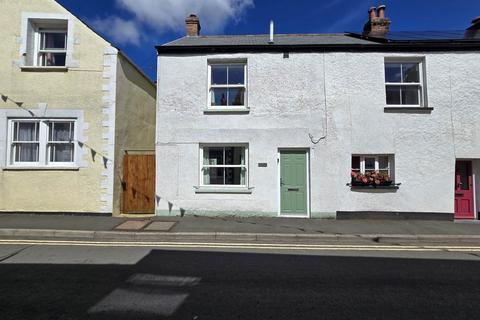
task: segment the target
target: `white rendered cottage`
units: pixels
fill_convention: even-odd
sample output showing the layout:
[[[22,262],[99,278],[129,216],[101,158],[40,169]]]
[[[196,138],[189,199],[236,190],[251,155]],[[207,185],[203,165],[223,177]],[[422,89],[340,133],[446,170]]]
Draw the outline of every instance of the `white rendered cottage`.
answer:
[[[201,36],[199,20],[194,14],[186,19],[188,36],[158,47],[157,155],[157,215],[218,215],[312,217],[384,216],[412,216],[430,219],[476,219],[480,196],[479,176],[480,172],[480,51],[479,18],[468,30],[430,33],[388,32],[390,20],[384,17],[384,6],[371,10],[364,34],[266,35],[240,36]]]

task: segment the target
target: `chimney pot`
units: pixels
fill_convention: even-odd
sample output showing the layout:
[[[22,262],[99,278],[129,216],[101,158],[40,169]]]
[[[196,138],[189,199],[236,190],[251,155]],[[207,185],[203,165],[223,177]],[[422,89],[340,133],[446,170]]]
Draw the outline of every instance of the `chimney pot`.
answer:
[[[385,17],[385,11],[386,7],[385,5],[381,5],[377,7],[377,14],[378,18],[384,19]]]
[[[369,20],[371,20],[375,18],[376,18],[376,9],[375,7],[371,7],[368,11],[369,15]]]
[[[201,28],[200,21],[197,15],[192,13],[185,19],[187,36],[199,36]]]

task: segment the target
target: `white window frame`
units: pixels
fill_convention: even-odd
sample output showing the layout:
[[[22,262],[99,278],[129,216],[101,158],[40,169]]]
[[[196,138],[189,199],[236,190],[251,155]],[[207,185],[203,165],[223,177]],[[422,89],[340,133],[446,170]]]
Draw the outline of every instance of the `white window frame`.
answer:
[[[41,155],[42,150],[41,149],[42,131],[40,126],[40,122],[38,120],[28,119],[20,119],[22,120],[14,119],[16,120],[9,121],[8,140],[9,141],[7,150],[9,151],[8,159],[12,165],[17,166],[37,166],[41,158],[42,154]],[[15,161],[15,156],[14,145],[17,143],[35,143],[28,141],[15,141],[15,143],[13,138],[15,134],[14,125],[15,122],[33,123],[37,123],[38,127],[38,143],[38,150],[38,162],[29,162]]]
[[[19,66],[22,70],[35,69],[66,69],[74,67],[78,67],[78,62],[73,59],[74,46],[75,44],[74,34],[75,19],[73,15],[69,14],[48,13],[36,12],[22,12],[21,24],[20,47],[19,53],[20,55]],[[38,49],[40,44],[37,39],[39,36],[37,35],[39,26],[48,29],[52,26],[51,30],[55,30],[57,25],[66,22],[67,39],[66,44],[66,53],[65,66],[38,66]],[[33,37],[29,39],[30,29],[33,33]],[[31,55],[31,62],[27,58]],[[63,27],[61,31],[65,30]]]
[[[54,119],[46,121],[47,129],[47,143],[46,158],[47,156],[46,162],[48,166],[65,167],[75,165],[76,159],[76,140],[77,142],[76,136],[77,132],[76,127],[76,121],[72,120],[65,120]],[[50,139],[49,124],[62,123],[66,122],[70,122],[73,126],[73,140],[69,141],[51,141]],[[53,145],[58,145],[61,144],[69,144],[73,145],[73,162],[51,162],[50,157],[50,152]]]
[[[388,157],[388,176],[394,181],[393,168],[394,155],[390,154],[361,154],[363,155],[357,154],[353,154],[352,157],[360,157],[360,167],[359,169],[361,174],[365,174],[365,158],[375,158],[375,168],[374,170],[378,172],[380,170],[387,170],[384,168],[380,169],[379,164],[379,158],[382,157]],[[351,170],[355,169],[357,168],[351,168]]]
[[[207,188],[248,188],[249,174],[249,150],[247,144],[237,144],[234,143],[230,144],[201,144],[199,150],[200,148],[199,167],[199,186]],[[225,148],[230,147],[240,147],[244,148],[245,164],[241,165],[204,165],[203,161],[204,159],[204,148],[224,148],[224,160],[225,158]],[[204,184],[203,176],[204,168],[216,168],[245,168],[245,183],[237,185],[217,184]]]
[[[67,64],[67,59],[68,37],[68,29],[52,28],[53,29],[38,27],[38,25],[35,29],[34,54],[33,65],[39,67],[65,67]],[[42,33],[58,33],[65,34],[65,49],[60,50],[54,49],[41,49]],[[40,58],[42,54],[46,54],[47,53],[65,53],[65,65],[61,66],[47,66],[40,63],[41,58]]]
[[[50,119],[38,118],[9,118],[7,124],[8,128],[7,143],[7,168],[73,168],[77,167],[77,152],[79,152],[76,141],[78,132],[77,119],[73,118],[54,118]],[[13,136],[14,137],[14,122],[37,122],[39,125],[39,147],[38,162],[21,162],[15,161]],[[69,144],[73,144],[73,162],[50,162],[49,123],[52,122],[73,122],[74,128],[74,138]]]
[[[247,61],[209,61],[208,66],[208,74],[207,107],[208,110],[231,111],[248,110],[248,90]],[[223,85],[212,85],[212,66],[233,66],[231,65],[240,66],[244,66],[244,85],[231,85],[227,84]],[[214,106],[211,105],[212,101],[212,95],[211,91],[216,88],[224,89],[237,88],[244,88],[244,105],[236,105]]]
[[[403,58],[399,57],[393,58],[389,58],[385,58],[384,65],[385,96],[385,102],[387,107],[413,107],[411,108],[420,107],[426,107],[427,105],[426,93],[425,84],[425,63],[424,58]],[[415,63],[419,65],[419,82],[387,82],[386,79],[385,70],[387,64],[406,64],[409,63]],[[387,86],[395,86],[399,87],[402,86],[406,86],[419,87],[418,94],[418,104],[388,104],[386,96],[387,92]]]

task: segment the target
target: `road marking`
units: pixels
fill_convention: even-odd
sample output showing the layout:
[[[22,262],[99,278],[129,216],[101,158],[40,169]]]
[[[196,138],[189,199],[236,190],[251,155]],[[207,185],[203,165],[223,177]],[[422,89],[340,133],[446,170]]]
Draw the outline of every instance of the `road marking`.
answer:
[[[420,252],[425,251],[469,252],[480,252],[480,246],[453,246],[431,245],[346,245],[310,244],[286,244],[264,243],[230,243],[208,242],[129,242],[107,241],[92,241],[70,240],[5,240],[0,240],[0,245],[20,245],[43,246],[84,246],[107,247],[146,247],[169,248],[186,248],[241,249],[257,249],[280,250],[303,250],[336,251],[416,251]]]

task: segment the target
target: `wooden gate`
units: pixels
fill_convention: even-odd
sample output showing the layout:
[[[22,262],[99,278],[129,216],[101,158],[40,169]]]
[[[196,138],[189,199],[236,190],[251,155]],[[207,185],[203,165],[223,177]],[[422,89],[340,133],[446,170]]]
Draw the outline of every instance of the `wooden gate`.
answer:
[[[122,212],[130,214],[139,213],[155,213],[155,174],[156,170],[155,161],[155,155],[130,155],[126,154],[124,157],[123,192],[123,205]]]

